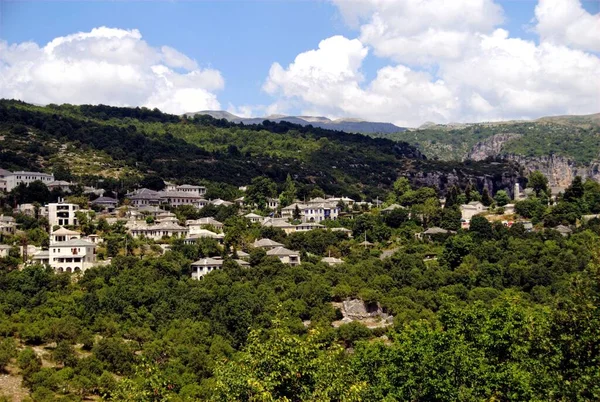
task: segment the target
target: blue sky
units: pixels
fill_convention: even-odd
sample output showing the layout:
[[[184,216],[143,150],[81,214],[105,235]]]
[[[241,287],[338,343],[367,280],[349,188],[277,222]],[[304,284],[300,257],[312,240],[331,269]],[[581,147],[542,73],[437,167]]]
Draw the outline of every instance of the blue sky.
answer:
[[[221,108],[236,107],[247,105],[254,107],[254,114],[266,113],[264,107],[285,98],[280,106],[270,109],[297,113],[314,110],[335,117],[353,114],[354,110],[329,108],[304,98],[280,81],[273,85],[278,88],[267,94],[262,88],[267,79],[271,65],[277,61],[285,70],[299,54],[316,48],[322,40],[338,34],[349,40],[360,37],[359,26],[352,27],[343,19],[339,4],[328,1],[190,1],[183,2],[137,1],[92,2],[8,1],[0,0],[0,39],[9,45],[32,41],[42,47],[53,39],[103,26],[122,29],[138,29],[147,44],[154,47],[169,46],[197,62],[199,67],[218,70],[224,80],[224,87],[215,91]],[[445,68],[441,61],[426,62],[398,59],[404,56],[376,57],[377,44],[363,42],[364,48],[368,50],[368,56],[361,58],[359,86],[364,89],[377,76],[377,71],[387,66],[404,65],[415,71],[431,72],[430,83],[443,78],[437,75],[438,68]],[[538,1],[514,0],[494,2],[502,7],[505,19],[500,26],[510,32],[510,36],[540,43],[539,35],[533,30],[534,9]],[[599,13],[599,2],[587,1],[580,4],[593,16]],[[460,119],[463,112],[448,113],[448,118]],[[444,113],[430,113],[434,118],[444,119]],[[488,103],[494,103],[494,95],[485,96]],[[593,55],[595,49],[582,49]],[[514,117],[498,115],[500,119]],[[391,116],[385,120],[395,121]]]

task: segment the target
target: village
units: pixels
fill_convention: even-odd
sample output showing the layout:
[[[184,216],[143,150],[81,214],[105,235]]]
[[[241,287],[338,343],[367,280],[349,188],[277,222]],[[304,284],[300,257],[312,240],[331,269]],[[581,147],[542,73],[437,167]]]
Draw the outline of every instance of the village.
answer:
[[[302,252],[285,248],[283,243],[267,238],[255,238],[240,245],[233,245],[225,241],[228,230],[225,224],[210,216],[193,219],[185,219],[175,213],[179,209],[201,211],[209,206],[216,208],[230,208],[249,225],[259,228],[273,228],[286,235],[317,230],[334,232],[351,240],[354,247],[373,248],[379,249],[383,255],[390,255],[398,248],[392,243],[375,243],[368,240],[367,235],[356,237],[351,229],[342,226],[339,222],[347,222],[363,214],[386,216],[397,210],[406,210],[406,214],[421,215],[414,211],[408,212],[407,206],[378,200],[358,201],[344,196],[316,197],[303,201],[295,199],[291,204],[282,206],[279,198],[266,197],[263,210],[245,202],[243,196],[231,201],[220,199],[205,199],[206,187],[196,185],[165,182],[165,188],[159,192],[144,187],[130,192],[121,200],[104,195],[104,190],[84,187],[84,204],[69,202],[69,197],[47,205],[19,204],[11,212],[0,216],[0,234],[3,240],[0,246],[0,257],[18,256],[21,266],[40,264],[52,267],[56,272],[81,273],[92,267],[110,264],[112,256],[98,250],[106,249],[105,237],[110,234],[114,242],[112,227],[119,227],[121,241],[115,254],[129,252],[126,242],[130,239],[159,254],[167,252],[176,239],[189,246],[208,238],[221,249],[217,255],[207,255],[191,264],[191,278],[198,279],[211,272],[222,268],[226,259],[230,259],[242,267],[249,267],[250,252],[254,249],[264,250],[266,255],[278,258],[282,263],[294,266],[302,263]],[[531,221],[516,216],[514,203],[507,203],[493,211],[478,200],[460,205],[460,230],[468,230],[474,216],[483,216],[492,223],[498,222],[507,227],[519,222],[527,232],[535,229]],[[17,187],[41,181],[48,189],[60,188],[66,195],[75,184],[63,181],[55,181],[53,175],[37,172],[12,172],[1,170],[0,187],[6,193]],[[6,240],[14,242],[21,229],[15,219],[18,215],[47,220],[48,230],[48,246],[29,244],[22,235],[18,243],[9,244]],[[414,235],[425,242],[433,236],[449,236],[457,231],[436,226],[417,228]],[[513,192],[518,202],[532,196],[532,188],[522,191],[516,183]],[[331,265],[344,263],[342,257],[329,254],[319,256],[322,262]],[[573,231],[568,226],[560,225],[555,228],[564,236]],[[83,222],[96,225],[93,231],[82,232]],[[445,208],[446,198],[438,198],[439,208]],[[424,216],[410,216],[422,220]]]

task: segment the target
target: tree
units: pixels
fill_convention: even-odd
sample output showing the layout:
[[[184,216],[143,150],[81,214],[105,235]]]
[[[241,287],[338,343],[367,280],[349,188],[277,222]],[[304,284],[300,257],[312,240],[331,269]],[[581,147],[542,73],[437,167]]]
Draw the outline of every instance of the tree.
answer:
[[[358,400],[365,387],[364,383],[356,381],[349,367],[343,348],[322,340],[318,331],[312,329],[306,338],[294,335],[279,321],[275,320],[271,331],[252,331],[248,338],[248,345],[237,359],[217,365],[215,372],[215,401],[230,401],[257,400],[272,401],[345,400],[349,401]]]
[[[384,216],[384,222],[392,228],[398,228],[409,219],[409,212],[404,208],[395,208]]]
[[[440,227],[447,230],[451,230],[456,231],[461,228],[461,219],[462,215],[458,205],[450,207],[446,207],[441,210]]]
[[[581,176],[576,176],[573,180],[571,184],[565,191],[563,196],[563,200],[567,202],[575,202],[581,199],[584,195],[584,187]]]
[[[536,171],[531,172],[528,178],[527,185],[528,188],[532,188],[537,196],[540,197],[541,193],[549,194],[548,184],[548,180],[541,172],[536,170]]]
[[[264,210],[267,205],[267,198],[274,198],[276,195],[276,184],[270,179],[264,176],[260,176],[254,178],[246,190],[244,202],[248,205],[255,206],[259,209]]]
[[[499,206],[503,206],[510,203],[511,200],[508,194],[505,190],[499,190],[496,194],[494,198]]]
[[[296,187],[289,173],[285,181],[282,192],[280,196],[280,201],[281,207],[285,207],[293,203],[297,196],[297,192]]]
[[[469,232],[475,235],[475,240],[482,240],[491,239],[493,234],[492,231],[492,227],[489,221],[483,216],[476,215],[471,218],[469,229]]]
[[[165,183],[161,177],[156,175],[146,175],[140,182],[140,186],[144,188],[147,188],[152,190],[159,191],[163,190],[165,187]]]
[[[296,204],[292,215],[293,220],[300,220],[302,216],[302,213],[298,205],[299,204]]]
[[[489,191],[487,187],[484,187],[481,199],[481,203],[482,202],[484,206],[488,206],[489,207],[493,202],[494,201],[492,197],[490,196]]]
[[[58,342],[56,347],[52,353],[52,357],[55,362],[63,365],[72,367],[76,365],[77,359],[75,352],[72,346],[68,342],[63,340]]]
[[[400,177],[394,182],[393,186],[393,190],[397,200],[398,200],[405,194],[410,191],[411,191],[411,187],[410,183],[406,177]]]
[[[11,359],[17,356],[17,352],[16,345],[14,338],[6,338],[0,341],[0,372],[4,371],[6,365],[9,363]]]

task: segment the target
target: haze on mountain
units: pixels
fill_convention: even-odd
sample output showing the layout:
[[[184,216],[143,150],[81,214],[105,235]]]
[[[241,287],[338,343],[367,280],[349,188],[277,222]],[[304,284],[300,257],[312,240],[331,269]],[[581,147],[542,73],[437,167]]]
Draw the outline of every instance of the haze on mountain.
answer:
[[[334,130],[342,131],[350,133],[375,134],[375,133],[386,134],[406,131],[406,127],[399,127],[391,123],[383,122],[372,122],[354,118],[344,118],[333,120],[323,116],[299,116],[271,115],[263,117],[240,117],[226,111],[205,110],[197,112],[187,113],[184,115],[192,117],[196,115],[208,115],[217,119],[224,119],[234,123],[253,124],[259,124],[266,120],[277,122],[284,121],[304,126],[311,125],[315,127]]]

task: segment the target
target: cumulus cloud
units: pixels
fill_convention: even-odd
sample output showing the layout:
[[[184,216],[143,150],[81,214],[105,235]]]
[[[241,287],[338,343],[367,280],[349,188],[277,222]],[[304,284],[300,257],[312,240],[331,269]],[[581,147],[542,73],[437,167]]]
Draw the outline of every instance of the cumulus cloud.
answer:
[[[600,51],[600,13],[593,15],[587,12],[582,6],[579,0],[540,0],[535,9],[535,14],[537,22],[536,29],[540,36],[542,41],[575,47],[579,49],[593,51],[597,52]]]
[[[100,27],[92,30],[55,38],[43,47],[31,42],[12,44],[0,40],[0,98],[14,98],[36,103],[106,104],[120,106],[138,106],[157,107],[165,112],[180,113],[206,109],[219,109],[220,105],[214,92],[223,88],[224,82],[219,70],[198,68],[197,62],[169,46],[153,47],[143,41],[140,31]]]
[[[504,20],[502,8],[490,0],[405,0],[401,1],[379,0],[368,0],[357,2],[342,0],[333,0],[347,20],[354,22],[358,20],[365,22],[360,28],[360,42],[373,47],[376,55],[390,58],[398,62],[411,63],[430,63],[442,59],[457,59],[474,46],[473,33],[489,33]]]
[[[371,0],[361,3],[334,0],[350,23],[361,23],[359,39],[350,39],[338,36],[323,40],[317,49],[301,53],[286,67],[273,63],[263,89],[277,97],[277,105],[283,100],[299,103],[301,109],[315,111],[331,116],[354,116],[371,120],[390,121],[400,125],[416,126],[426,121],[447,122],[532,118],[544,115],[595,113],[600,108],[597,91],[600,86],[600,60],[597,55],[555,41],[543,40],[538,44],[533,41],[510,37],[509,32],[496,26],[503,18],[502,9],[490,0],[460,0],[449,2],[438,0],[413,0],[399,1]],[[376,55],[384,56],[398,63],[381,68],[371,82],[365,82],[361,69],[371,47]]]

